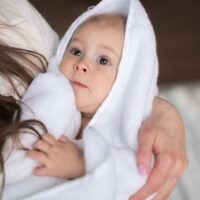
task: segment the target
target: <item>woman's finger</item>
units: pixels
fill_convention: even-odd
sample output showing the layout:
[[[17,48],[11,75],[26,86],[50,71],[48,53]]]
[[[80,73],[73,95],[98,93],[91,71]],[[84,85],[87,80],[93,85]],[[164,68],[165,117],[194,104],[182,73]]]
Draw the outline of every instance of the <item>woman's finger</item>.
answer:
[[[161,189],[157,192],[155,198],[154,196],[153,200],[166,200],[170,197],[169,196],[173,190],[176,184],[177,184],[178,178],[176,177],[169,177],[166,181]]]
[[[175,157],[173,162],[173,166],[167,179],[163,185],[158,191],[156,197],[155,196],[154,200],[163,200],[168,199],[169,196],[173,190],[177,183],[179,179],[179,178],[185,170],[186,166],[185,159],[177,158]]]
[[[150,196],[151,195],[157,192],[160,188],[165,182],[167,178],[170,173],[171,168],[172,164],[171,160],[167,158],[167,156],[162,155],[160,158],[159,154],[156,158],[154,166],[149,176],[145,185],[135,194],[129,199],[132,200],[143,200]]]
[[[147,122],[145,122],[142,126],[139,133],[138,138],[138,149],[136,155],[137,164],[138,168],[138,171],[140,175],[147,175],[149,172],[151,167],[153,152],[153,147],[154,135],[154,130],[151,131],[148,127]]]

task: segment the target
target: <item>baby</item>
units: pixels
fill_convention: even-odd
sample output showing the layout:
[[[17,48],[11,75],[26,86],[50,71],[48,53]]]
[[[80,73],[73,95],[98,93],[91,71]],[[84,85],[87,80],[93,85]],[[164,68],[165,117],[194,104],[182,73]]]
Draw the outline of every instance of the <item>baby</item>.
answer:
[[[30,170],[34,169],[34,174],[38,176],[45,176],[62,179],[64,183],[52,189],[47,193],[36,194],[35,199],[55,199],[59,194],[60,199],[66,197],[71,200],[80,199],[85,195],[83,199],[109,199],[127,199],[132,193],[137,191],[145,182],[146,178],[138,175],[134,153],[137,148],[137,134],[142,122],[150,113],[153,100],[156,94],[157,68],[157,59],[154,34],[145,12],[138,1],[125,1],[118,0],[115,7],[109,7],[109,1],[103,1],[96,7],[81,16],[71,27],[62,40],[55,55],[52,59],[47,73],[39,75],[33,82],[23,97],[23,102],[31,108],[33,113],[28,112],[25,105],[22,120],[30,119],[34,114],[37,119],[43,122],[50,134],[43,134],[42,139],[35,142],[35,137],[28,134],[22,135],[22,144],[28,147],[34,147],[27,154],[34,164]],[[45,189],[44,184],[38,185],[36,181],[32,189],[43,187],[40,191]],[[76,182],[65,180],[73,178]],[[33,195],[39,191],[31,191]],[[39,183],[45,178],[38,180]]]
[[[75,96],[76,105],[81,114],[81,127],[76,137],[77,139],[82,138],[83,130],[90,121],[96,112],[108,95],[116,78],[121,57],[123,46],[126,20],[124,16],[106,14],[89,18],[89,19],[79,26],[73,35],[67,48],[59,67],[60,71],[65,75],[72,85]],[[80,149],[76,147],[76,145],[63,135],[58,142],[52,135],[46,134],[43,138],[34,144],[34,148],[38,151],[31,151],[28,153],[29,157],[42,163],[42,167],[37,167],[34,171],[35,175],[42,176],[53,176],[55,177],[69,179],[78,177],[84,174],[84,161],[83,154]]]

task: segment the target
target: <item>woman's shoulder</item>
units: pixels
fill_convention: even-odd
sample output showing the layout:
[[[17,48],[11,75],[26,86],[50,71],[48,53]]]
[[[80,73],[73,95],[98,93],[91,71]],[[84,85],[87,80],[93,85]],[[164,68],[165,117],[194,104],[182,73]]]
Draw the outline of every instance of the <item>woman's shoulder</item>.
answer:
[[[56,48],[58,43],[58,36],[56,33],[46,21],[34,7],[26,0],[1,0],[0,3],[0,41],[9,45],[10,46],[30,50],[37,52],[45,56],[47,60],[54,54]]]

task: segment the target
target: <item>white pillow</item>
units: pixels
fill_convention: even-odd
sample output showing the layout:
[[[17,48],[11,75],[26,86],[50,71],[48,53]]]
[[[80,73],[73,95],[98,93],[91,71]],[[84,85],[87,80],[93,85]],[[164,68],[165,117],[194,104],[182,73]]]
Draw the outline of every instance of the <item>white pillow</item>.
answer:
[[[47,60],[49,60],[56,50],[59,39],[56,33],[39,13],[27,0],[0,0],[0,42],[8,44],[10,46],[34,51],[39,53],[46,57]],[[12,94],[11,88],[5,80],[0,76],[0,90],[1,94],[10,95]]]
[[[32,50],[38,52],[45,56],[48,60],[49,59],[57,46],[58,40],[58,36],[44,19],[34,7],[26,0],[0,0],[0,40],[1,40],[12,46]]]

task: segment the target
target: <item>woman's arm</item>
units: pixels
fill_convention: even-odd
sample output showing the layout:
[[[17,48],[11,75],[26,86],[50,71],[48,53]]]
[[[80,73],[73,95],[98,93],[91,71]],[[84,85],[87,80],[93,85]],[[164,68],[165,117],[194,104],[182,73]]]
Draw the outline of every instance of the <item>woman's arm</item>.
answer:
[[[139,146],[137,154],[138,171],[141,175],[145,175],[150,173],[147,181],[145,185],[135,194],[129,200],[143,200],[152,194],[156,192],[157,193],[154,198],[154,200],[166,200],[174,188],[179,178],[188,166],[188,162],[186,152],[185,139],[185,135],[183,122],[176,108],[172,104],[165,100],[157,97],[154,101],[153,110],[150,117],[144,121],[139,134]],[[152,153],[155,157],[155,163],[151,171],[151,165]]]

